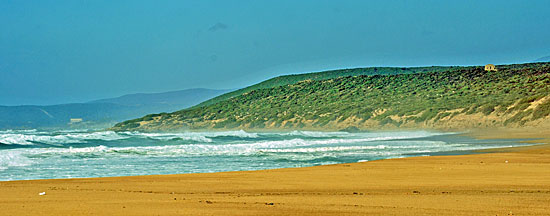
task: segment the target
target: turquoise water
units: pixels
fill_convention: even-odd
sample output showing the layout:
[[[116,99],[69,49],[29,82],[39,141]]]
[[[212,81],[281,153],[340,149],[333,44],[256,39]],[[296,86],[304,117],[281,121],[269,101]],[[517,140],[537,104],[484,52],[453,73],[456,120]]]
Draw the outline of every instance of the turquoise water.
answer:
[[[266,169],[292,167],[298,167],[367,161],[390,158],[424,155],[445,154],[452,152],[501,147],[525,145],[513,140],[477,140],[454,133],[445,133],[422,131],[378,132],[360,133],[299,131],[275,133],[253,133],[242,131],[214,132],[156,133],[96,131],[47,131],[25,130],[0,131],[0,181],[13,180],[63,178],[121,176],[160,174],[193,173]]]

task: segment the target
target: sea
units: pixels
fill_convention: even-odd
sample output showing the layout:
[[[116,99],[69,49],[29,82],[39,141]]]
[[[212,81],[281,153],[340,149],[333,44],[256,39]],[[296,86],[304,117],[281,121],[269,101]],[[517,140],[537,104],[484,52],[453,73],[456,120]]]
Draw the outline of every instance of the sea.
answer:
[[[19,180],[100,177],[192,173],[202,173],[314,166],[331,164],[361,162],[401,157],[459,154],[472,154],[473,150],[527,145],[517,140],[479,140],[456,133],[425,131],[367,132],[354,133],[340,132],[297,131],[281,132],[263,132],[259,133],[242,131],[161,133],[99,131],[87,130],[58,130],[52,131],[30,130],[2,130],[0,134],[0,181]]]

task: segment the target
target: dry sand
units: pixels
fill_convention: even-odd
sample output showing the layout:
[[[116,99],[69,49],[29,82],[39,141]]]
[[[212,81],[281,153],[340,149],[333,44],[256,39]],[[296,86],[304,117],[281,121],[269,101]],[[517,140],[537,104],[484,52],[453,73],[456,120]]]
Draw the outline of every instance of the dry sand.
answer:
[[[383,160],[361,163],[243,172],[102,178],[0,182],[0,215],[365,215],[550,215],[550,145],[500,150],[496,153],[455,156],[438,156]],[[479,131],[473,134],[485,138],[518,138],[541,137],[548,141],[550,131],[537,129],[510,131]],[[39,192],[47,192],[39,197]]]

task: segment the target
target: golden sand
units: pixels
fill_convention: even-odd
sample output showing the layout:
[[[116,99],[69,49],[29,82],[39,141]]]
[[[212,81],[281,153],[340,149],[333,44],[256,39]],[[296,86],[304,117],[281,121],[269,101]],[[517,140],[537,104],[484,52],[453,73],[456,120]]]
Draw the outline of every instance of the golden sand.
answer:
[[[494,153],[454,156],[436,156],[393,159],[359,163],[257,171],[125,177],[0,182],[0,215],[366,215],[550,215],[550,145],[500,150]],[[546,138],[545,143],[550,136],[549,130],[518,130],[514,131],[478,131],[473,135],[485,138]]]

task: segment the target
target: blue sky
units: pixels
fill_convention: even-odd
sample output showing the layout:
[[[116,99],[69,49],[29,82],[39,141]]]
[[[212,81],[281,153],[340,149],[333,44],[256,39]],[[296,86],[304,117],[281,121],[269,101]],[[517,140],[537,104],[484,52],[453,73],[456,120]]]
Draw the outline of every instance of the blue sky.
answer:
[[[0,4],[0,105],[37,104],[49,104],[79,102],[137,92],[159,92],[199,87],[221,89],[244,87],[277,75],[362,66],[479,65],[490,63],[498,64],[527,62],[550,54],[550,0],[510,1],[402,1],[396,0],[366,1],[279,0],[269,1],[228,0],[214,1],[134,1],[93,1],[31,1],[3,0]]]

